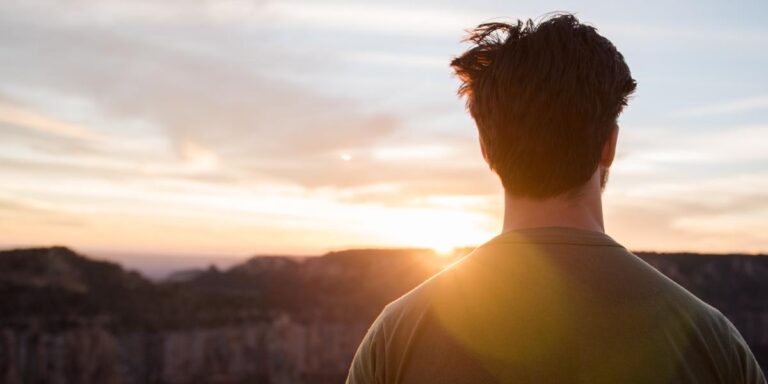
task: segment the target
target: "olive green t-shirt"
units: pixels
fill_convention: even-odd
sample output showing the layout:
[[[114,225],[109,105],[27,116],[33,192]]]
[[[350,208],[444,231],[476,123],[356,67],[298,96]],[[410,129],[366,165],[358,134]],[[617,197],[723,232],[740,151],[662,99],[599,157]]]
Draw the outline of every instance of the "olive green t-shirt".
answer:
[[[386,307],[370,328],[355,355],[347,380],[348,384],[429,383],[765,383],[765,378],[743,338],[723,315],[651,267],[605,234],[568,228],[537,228],[508,232],[498,236]]]

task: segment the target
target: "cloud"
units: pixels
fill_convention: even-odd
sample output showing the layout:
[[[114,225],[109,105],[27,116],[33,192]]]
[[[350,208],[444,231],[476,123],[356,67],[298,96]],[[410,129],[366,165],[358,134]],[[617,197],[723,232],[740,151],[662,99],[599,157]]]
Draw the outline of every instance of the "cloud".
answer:
[[[292,25],[310,25],[317,27],[336,29],[371,31],[382,33],[402,33],[414,35],[435,35],[440,36],[451,35],[461,37],[464,29],[469,28],[498,16],[497,14],[478,12],[474,10],[460,9],[442,9],[438,12],[433,8],[420,7],[411,5],[407,7],[366,3],[332,3],[300,2],[280,2],[269,2],[264,9],[265,14],[273,17],[280,22]]]
[[[71,214],[43,204],[32,202],[27,199],[13,198],[0,196],[0,218],[3,218],[5,222],[14,222],[18,224],[35,223],[40,223],[48,225],[73,226],[81,226],[85,225],[85,221]]]
[[[620,134],[619,155],[614,166],[614,173],[648,174],[654,176],[660,176],[666,173],[675,174],[679,180],[689,182],[691,177],[699,178],[706,174],[710,178],[726,173],[754,172],[756,167],[768,164],[768,154],[765,150],[765,143],[768,138],[768,125],[741,125],[729,126],[725,125],[707,128],[678,126],[640,126],[626,125]]]
[[[753,97],[723,102],[711,105],[689,108],[675,112],[673,115],[679,117],[703,117],[721,115],[729,115],[748,112],[768,110],[768,96]]]
[[[241,180],[295,183],[307,188],[330,186],[349,188],[385,183],[403,184],[406,191],[485,194],[499,189],[494,182],[477,183],[469,188],[466,181],[476,178],[475,171],[487,173],[473,141],[466,140],[473,153],[444,151],[448,137],[440,134],[418,133],[418,127],[405,127],[401,117],[388,112],[373,112],[354,99],[327,95],[268,75],[257,68],[249,68],[240,64],[236,58],[192,54],[156,45],[134,36],[143,36],[141,29],[132,34],[120,33],[94,25],[60,24],[54,20],[43,25],[10,23],[1,27],[8,32],[0,40],[16,54],[0,57],[0,76],[19,87],[47,89],[55,95],[88,99],[107,124],[128,120],[140,120],[155,128],[139,135],[161,135],[168,143],[167,150],[193,169],[211,175],[220,172]],[[160,154],[128,151],[123,147],[142,137],[131,137],[130,132],[109,126],[99,127],[116,138],[117,142],[96,149],[100,158],[109,158],[116,165],[105,171],[103,163],[81,166],[72,172],[90,172],[94,175],[136,173],[173,176],[177,171],[162,172],[169,160]],[[420,150],[396,149],[420,134],[426,143]],[[249,54],[279,57],[280,50],[262,49]],[[339,160],[342,152],[352,153],[355,159],[345,164]],[[401,160],[403,156],[420,158],[417,166]]]
[[[697,27],[683,23],[667,24],[653,24],[630,22],[617,23],[613,21],[607,21],[599,24],[600,32],[611,38],[625,39],[648,42],[657,42],[663,39],[669,44],[692,44],[690,43],[724,46],[744,46],[763,45],[768,43],[768,32],[764,29],[749,29],[737,27],[725,27],[719,26],[715,29],[711,26]]]
[[[32,206],[15,200],[9,199],[0,199],[0,210],[4,211],[29,213],[40,214],[45,214],[50,212],[47,210]]]
[[[15,54],[0,57],[3,66],[0,75],[9,82],[28,87],[53,88],[59,94],[90,98],[100,111],[114,120],[139,119],[153,123],[178,148],[189,148],[189,142],[201,145],[231,165],[269,169],[269,164],[280,164],[284,167],[301,167],[302,162],[322,160],[325,155],[340,148],[365,146],[384,138],[398,128],[398,118],[387,114],[359,112],[351,100],[323,96],[280,81],[268,79],[245,68],[234,67],[230,62],[188,56],[112,35],[63,28],[26,26],[0,38],[12,48],[16,47]],[[73,135],[85,135],[84,131],[49,121],[35,120],[14,110],[16,120],[23,118],[37,127]],[[41,49],[28,49],[34,45]]]
[[[219,162],[219,157],[214,152],[199,144],[188,140],[182,140],[178,150],[182,159],[193,167],[199,169],[215,169]]]
[[[204,0],[174,1],[164,1],[138,0],[129,2],[109,0],[104,1],[92,0],[83,0],[65,3],[47,0],[18,1],[10,0],[3,3],[4,8],[11,10],[21,16],[48,13],[57,15],[57,19],[79,26],[92,25],[109,25],[119,23],[134,23],[138,22],[152,24],[174,23],[179,24],[193,24],[203,22],[215,22],[226,23],[251,21],[267,1],[251,0],[210,1]]]
[[[768,211],[768,174],[736,173],[718,176],[682,178],[671,178],[667,180],[656,180],[649,185],[641,179],[635,187],[609,185],[604,198],[604,205],[608,230],[620,239],[627,239],[627,245],[636,249],[648,250],[650,244],[662,249],[685,251],[696,250],[706,252],[756,251],[768,244],[768,239],[763,234],[768,228],[763,223]]]
[[[8,2],[12,11],[32,14],[47,12],[58,14],[58,18],[79,26],[86,26],[142,23],[146,24],[189,25],[204,23],[210,25],[226,24],[230,25],[261,24],[354,30],[363,30],[390,33],[429,34],[461,33],[463,29],[498,15],[463,9],[447,9],[443,6],[439,13],[434,7],[392,5],[373,2],[336,2],[232,0],[228,1],[165,1],[161,2],[141,0],[128,2],[127,1],[81,1],[65,4],[53,1]]]
[[[101,139],[100,135],[82,126],[66,122],[50,117],[27,108],[11,104],[4,100],[0,99],[0,124],[7,124],[38,131],[45,133],[64,137],[91,141]]]
[[[423,69],[431,71],[445,71],[448,67],[449,59],[441,56],[432,56],[420,54],[408,54],[378,51],[352,51],[344,54],[345,58],[353,62],[365,65],[382,66],[392,66]]]

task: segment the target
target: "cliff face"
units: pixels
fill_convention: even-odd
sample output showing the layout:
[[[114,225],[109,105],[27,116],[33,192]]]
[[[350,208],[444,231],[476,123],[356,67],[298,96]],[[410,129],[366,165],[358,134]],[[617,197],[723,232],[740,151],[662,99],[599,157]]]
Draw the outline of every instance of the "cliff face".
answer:
[[[284,316],[271,321],[235,326],[151,332],[134,331],[122,333],[113,333],[99,325],[82,325],[77,328],[53,332],[3,330],[0,334],[0,370],[3,383],[204,383],[309,383],[342,382],[355,349],[365,332],[367,325],[361,323],[353,324],[319,322],[306,325],[297,323]]]
[[[369,324],[386,303],[403,294],[439,270],[450,261],[425,250],[360,250],[332,253],[318,258],[257,257],[224,272],[212,269],[191,273],[164,283],[153,283],[115,264],[90,260],[62,247],[0,252],[0,383],[342,383],[350,361]],[[645,254],[639,256],[726,314],[741,331],[764,366],[768,366],[768,256],[661,254]]]

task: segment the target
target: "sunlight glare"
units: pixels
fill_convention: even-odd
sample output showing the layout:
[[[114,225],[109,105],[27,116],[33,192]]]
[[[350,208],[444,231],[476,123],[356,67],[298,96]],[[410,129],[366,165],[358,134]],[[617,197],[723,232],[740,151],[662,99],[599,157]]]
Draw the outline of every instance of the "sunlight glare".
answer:
[[[453,246],[447,245],[439,245],[433,248],[433,249],[436,254],[441,257],[446,257],[450,256],[455,252],[455,248]]]

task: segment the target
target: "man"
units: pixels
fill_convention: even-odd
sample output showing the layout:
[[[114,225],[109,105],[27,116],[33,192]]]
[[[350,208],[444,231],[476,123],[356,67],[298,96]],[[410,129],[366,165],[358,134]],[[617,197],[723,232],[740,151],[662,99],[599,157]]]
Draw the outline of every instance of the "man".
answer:
[[[450,267],[386,307],[365,336],[352,363],[347,382],[353,384],[378,383],[765,383],[765,378],[741,335],[723,315],[653,269],[604,233],[600,196],[615,154],[618,132],[617,118],[636,86],[624,59],[611,42],[571,15],[560,14],[542,22],[492,23],[479,25],[468,39],[475,45],[451,63],[462,83],[459,90],[479,130],[482,153],[493,171],[497,173],[505,189],[505,213],[502,233]]]

